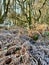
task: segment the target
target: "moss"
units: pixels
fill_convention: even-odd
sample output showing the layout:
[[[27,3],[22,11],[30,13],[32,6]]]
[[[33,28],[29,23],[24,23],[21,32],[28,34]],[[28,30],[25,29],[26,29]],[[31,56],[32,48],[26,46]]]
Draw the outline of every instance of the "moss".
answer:
[[[36,40],[34,41],[38,40],[39,36],[40,35],[36,34],[33,36],[33,40]]]
[[[44,36],[49,36],[49,31],[45,31],[44,34]]]

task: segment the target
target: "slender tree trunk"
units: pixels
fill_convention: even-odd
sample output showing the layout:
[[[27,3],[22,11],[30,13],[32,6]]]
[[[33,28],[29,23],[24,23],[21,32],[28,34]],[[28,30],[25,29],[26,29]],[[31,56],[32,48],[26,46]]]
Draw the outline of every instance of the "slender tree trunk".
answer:
[[[31,28],[32,21],[31,16],[31,2],[29,0],[29,17],[28,19],[29,25],[30,30]]]
[[[0,22],[4,22],[5,18],[6,19],[8,11],[9,3],[10,5],[10,0],[8,0],[8,2],[5,9],[3,10],[5,10],[4,14],[0,17]],[[5,8],[5,5],[4,6]]]

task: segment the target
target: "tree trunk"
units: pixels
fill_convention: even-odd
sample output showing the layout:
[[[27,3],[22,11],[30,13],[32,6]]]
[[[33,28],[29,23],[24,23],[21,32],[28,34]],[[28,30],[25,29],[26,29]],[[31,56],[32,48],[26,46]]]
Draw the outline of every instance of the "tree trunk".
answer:
[[[3,23],[7,16],[7,13],[8,13],[8,7],[10,3],[10,0],[8,0],[8,2],[5,9],[5,8],[5,4],[4,4],[4,8],[5,8],[4,10],[4,14],[0,17],[0,22],[2,22]],[[4,3],[5,3],[5,2]]]
[[[29,24],[29,29],[31,29],[32,20],[31,17],[31,2],[29,0],[29,16],[28,20]]]

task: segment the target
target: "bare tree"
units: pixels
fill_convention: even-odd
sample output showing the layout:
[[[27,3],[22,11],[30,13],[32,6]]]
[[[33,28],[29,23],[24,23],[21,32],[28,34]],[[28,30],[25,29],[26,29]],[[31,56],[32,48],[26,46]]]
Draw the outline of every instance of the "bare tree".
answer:
[[[9,3],[10,5],[10,0],[8,0],[8,3],[6,5],[6,0],[3,0],[4,10],[4,14],[2,15],[0,15],[0,21],[1,23],[4,22],[5,18],[6,19],[8,11]]]
[[[36,0],[16,0],[16,4],[18,1],[18,4],[20,7],[23,15],[22,16],[24,15],[26,19],[27,20],[23,20],[19,17],[18,16],[16,17],[17,19],[22,21],[23,22],[28,22],[29,26],[30,29],[31,27],[32,21],[32,17],[35,21],[39,21],[39,20],[41,16],[41,10],[44,6],[45,5],[47,0],[43,0],[45,1],[43,2],[41,7],[38,9],[37,8],[38,14],[39,15],[35,15],[37,14],[35,7],[34,9],[34,4],[35,4]],[[34,14],[33,11],[33,9],[34,10]],[[37,2],[38,2],[39,1],[37,1]],[[33,14],[32,15],[32,13],[33,13]]]
[[[0,21],[4,22],[3,21],[6,19],[7,15],[7,14],[9,11],[8,12],[10,6],[10,12],[11,10],[10,14],[12,15],[10,17],[13,19],[26,23],[28,23],[30,29],[31,29],[32,21],[33,18],[35,22],[38,21],[40,20],[38,19],[40,19],[42,14],[41,10],[45,5],[47,0],[43,0],[43,1],[40,7],[37,7],[36,4],[37,2],[37,5],[39,0],[12,0],[8,0],[8,3],[6,5],[6,0],[3,0],[4,10],[4,14],[0,16]],[[19,8],[18,12],[16,12],[17,8]],[[10,2],[11,1],[14,3],[12,5]],[[18,13],[19,11],[20,9],[20,13]],[[13,5],[13,10],[12,8]],[[12,12],[12,11],[13,11],[14,12]],[[37,14],[37,12],[38,12],[38,13]],[[16,22],[16,21],[15,20],[15,22]]]

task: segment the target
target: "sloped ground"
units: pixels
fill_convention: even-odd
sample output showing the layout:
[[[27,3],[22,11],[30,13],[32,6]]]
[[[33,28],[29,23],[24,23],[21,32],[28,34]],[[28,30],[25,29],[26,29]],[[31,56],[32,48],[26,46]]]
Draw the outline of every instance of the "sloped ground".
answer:
[[[29,37],[27,31],[22,30],[22,29],[19,31],[19,28],[14,28],[16,29],[4,30],[5,29],[2,30],[1,28],[0,33],[0,65],[49,65],[49,40],[45,40],[44,42],[43,38],[41,38],[36,41],[35,41],[31,38]],[[24,32],[22,34],[21,30],[22,31]],[[48,42],[45,42],[46,41]]]

